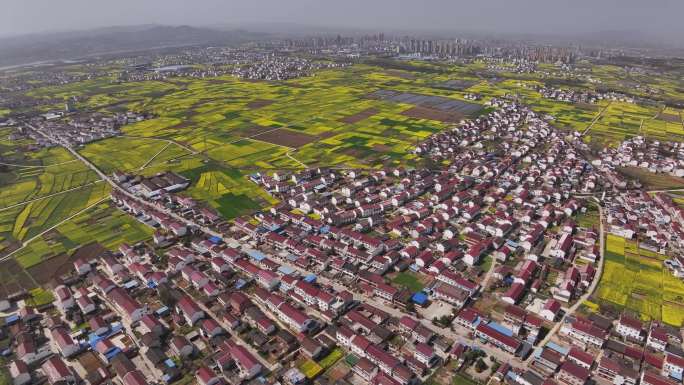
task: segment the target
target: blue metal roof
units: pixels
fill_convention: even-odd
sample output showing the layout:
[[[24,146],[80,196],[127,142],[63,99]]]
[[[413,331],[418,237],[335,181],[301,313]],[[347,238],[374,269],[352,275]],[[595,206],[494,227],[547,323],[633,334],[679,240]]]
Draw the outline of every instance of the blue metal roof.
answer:
[[[563,355],[567,355],[568,351],[569,353],[569,348],[565,348],[552,342],[548,342],[545,346]]]
[[[290,275],[294,273],[295,271],[295,269],[287,265],[281,265],[278,269],[278,271],[285,275]]]
[[[156,310],[154,314],[161,315],[168,313],[170,310],[167,306],[162,306],[162,307]]]
[[[248,249],[246,252],[247,255],[251,258],[257,261],[257,262],[267,258],[267,256],[260,252],[260,251],[252,249]]]
[[[218,244],[222,243],[222,239],[219,237],[217,236],[213,236],[208,239],[211,243],[216,244]]]
[[[499,332],[509,337],[513,336],[513,334],[512,330],[497,323],[492,321],[486,325]]]
[[[316,281],[316,275],[312,274],[310,274],[305,277],[304,276],[304,281],[307,282],[312,283]]]
[[[118,354],[122,352],[123,351],[119,348],[117,347],[110,350],[105,354],[105,358],[109,361],[113,358]]]

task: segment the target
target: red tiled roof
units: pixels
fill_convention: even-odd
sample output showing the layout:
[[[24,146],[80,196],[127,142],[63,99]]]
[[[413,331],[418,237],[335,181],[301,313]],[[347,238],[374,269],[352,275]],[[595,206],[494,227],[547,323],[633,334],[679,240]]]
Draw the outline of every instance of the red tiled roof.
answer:
[[[594,356],[575,347],[572,347],[567,355],[581,362],[585,363],[590,366],[593,364],[594,360]]]
[[[248,371],[252,371],[250,370],[257,365],[260,365],[257,359],[248,351],[243,346],[237,345],[233,345],[230,349],[230,354],[236,362],[237,362]]]
[[[590,371],[570,361],[566,361],[561,367],[561,371],[569,374],[570,375],[583,381],[586,381],[590,376]]]
[[[489,326],[484,324],[485,323],[480,323],[477,327],[477,331],[482,333],[486,335],[490,338],[496,340],[509,347],[517,350],[520,344],[518,340],[513,337],[508,336],[501,333]]]
[[[643,327],[643,323],[640,321],[624,314],[622,314],[620,318],[620,324],[631,328],[637,330],[641,330]]]

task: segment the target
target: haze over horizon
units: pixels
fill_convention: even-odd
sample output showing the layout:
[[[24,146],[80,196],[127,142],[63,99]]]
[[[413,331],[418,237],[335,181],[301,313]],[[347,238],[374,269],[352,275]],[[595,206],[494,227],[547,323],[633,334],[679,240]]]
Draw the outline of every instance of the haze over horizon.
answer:
[[[321,0],[255,0],[251,1],[217,0],[120,0],[113,2],[98,0],[8,0],[0,17],[0,37],[33,33],[80,30],[118,25],[140,25],[145,24],[243,27],[251,24],[286,23],[335,28],[357,28],[375,30],[467,31],[485,33],[573,35],[606,31],[635,31],[663,41],[681,43],[684,27],[680,17],[684,12],[684,1],[674,0],[578,0],[572,1],[550,0],[484,0],[476,3],[450,0],[411,1],[407,0],[349,0],[343,1]]]

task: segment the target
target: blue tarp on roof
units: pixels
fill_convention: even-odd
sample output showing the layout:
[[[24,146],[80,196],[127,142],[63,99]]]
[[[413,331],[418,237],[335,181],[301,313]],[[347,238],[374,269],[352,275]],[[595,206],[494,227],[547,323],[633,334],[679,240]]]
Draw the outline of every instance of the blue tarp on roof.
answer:
[[[246,281],[242,279],[238,279],[235,284],[235,288],[239,290],[245,286],[247,282]]]
[[[281,265],[278,269],[279,272],[285,275],[290,275],[294,273],[295,272],[294,268],[291,267],[287,265]]]
[[[122,352],[123,351],[119,348],[117,347],[110,350],[105,354],[105,358],[109,361],[113,358],[118,354]]]
[[[131,289],[139,286],[139,282],[136,280],[132,280],[123,284],[124,288],[127,289]]]
[[[330,229],[330,226],[326,225],[324,226],[322,226],[319,230],[320,233],[325,234],[329,233]]]
[[[167,306],[163,306],[155,311],[155,314],[159,315],[159,316],[167,314],[170,311],[168,307]]]
[[[223,242],[221,238],[216,236],[213,236],[208,239],[211,243],[217,245]]]
[[[427,303],[428,299],[428,297],[425,293],[421,292],[416,292],[411,298],[411,300],[415,303],[419,305],[423,305]]]
[[[311,283],[315,282],[317,277],[313,274],[310,274],[303,278],[305,282]]]
[[[420,270],[420,267],[419,266],[415,264],[411,264],[409,267],[409,269],[416,272]]]
[[[562,355],[567,355],[568,351],[569,353],[569,348],[565,348],[552,342],[548,342],[545,346],[561,354]]]
[[[167,358],[164,362],[164,364],[168,367],[174,367],[176,366],[174,362],[169,358]]]
[[[5,323],[6,325],[10,325],[15,323],[19,321],[20,317],[16,314],[14,314],[5,318]]]
[[[115,322],[110,325],[110,331],[101,336],[91,332],[88,336],[88,343],[92,349],[95,349],[96,344],[100,341],[108,338],[118,333],[122,330],[123,326],[120,322]]]
[[[252,249],[250,249],[246,251],[246,254],[251,258],[257,261],[258,262],[263,260],[267,258],[267,256],[260,252],[260,251]]]
[[[510,337],[514,335],[513,334],[512,330],[497,323],[492,321],[486,325],[488,326],[502,334],[503,334]]]
[[[512,240],[508,239],[506,242],[506,244],[514,248],[517,248],[518,247],[518,243]]]

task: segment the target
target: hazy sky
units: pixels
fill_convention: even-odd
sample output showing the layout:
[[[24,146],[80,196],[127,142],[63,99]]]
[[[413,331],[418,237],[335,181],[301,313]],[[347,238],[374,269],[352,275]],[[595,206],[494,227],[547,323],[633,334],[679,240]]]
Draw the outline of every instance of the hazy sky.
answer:
[[[0,35],[8,35],[59,30],[75,30],[106,26],[142,24],[233,25],[269,22],[282,22],[335,27],[354,27],[378,30],[402,29],[431,29],[484,32],[555,33],[563,34],[588,31],[638,30],[684,40],[684,0],[396,0],[79,0],[0,0]]]

